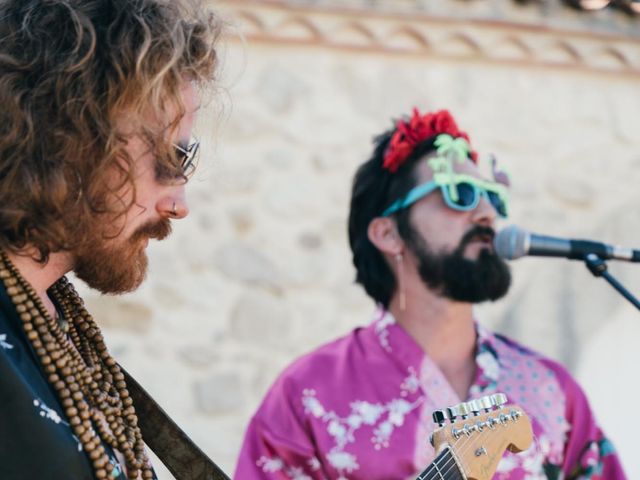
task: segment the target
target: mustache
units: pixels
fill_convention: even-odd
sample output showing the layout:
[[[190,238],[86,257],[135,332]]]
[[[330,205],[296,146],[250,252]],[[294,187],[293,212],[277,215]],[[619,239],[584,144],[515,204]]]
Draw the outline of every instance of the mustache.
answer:
[[[463,251],[467,245],[476,240],[486,240],[492,242],[496,234],[495,230],[493,228],[485,226],[478,225],[471,228],[462,238],[460,242],[458,250]]]
[[[132,237],[134,243],[140,240],[148,238],[152,239],[162,240],[168,237],[172,233],[171,221],[168,219],[162,219],[157,221],[151,221],[138,228]]]

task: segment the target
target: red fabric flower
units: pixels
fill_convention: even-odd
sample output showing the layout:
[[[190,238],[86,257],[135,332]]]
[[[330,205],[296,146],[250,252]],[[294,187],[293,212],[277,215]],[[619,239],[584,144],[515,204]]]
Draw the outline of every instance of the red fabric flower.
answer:
[[[412,116],[409,121],[401,120],[396,124],[396,130],[392,136],[384,156],[383,167],[394,174],[411,154],[418,143],[440,134],[448,134],[454,137],[461,137],[470,142],[467,134],[459,130],[454,118],[447,109],[422,115],[414,107]],[[471,159],[477,164],[477,152],[471,151]]]

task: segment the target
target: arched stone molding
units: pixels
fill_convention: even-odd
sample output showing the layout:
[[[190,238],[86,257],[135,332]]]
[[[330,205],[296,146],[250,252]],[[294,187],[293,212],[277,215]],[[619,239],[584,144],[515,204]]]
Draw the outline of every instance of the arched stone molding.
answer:
[[[397,14],[382,14],[373,11],[306,6],[302,5],[294,7],[272,2],[253,0],[219,0],[215,5],[247,40],[257,42],[284,43],[335,49],[346,49],[398,55],[426,55],[455,60],[473,59],[491,63],[521,64],[527,66],[558,67],[635,76],[640,74],[640,39],[614,35],[498,21],[441,18],[421,13],[415,15]]]

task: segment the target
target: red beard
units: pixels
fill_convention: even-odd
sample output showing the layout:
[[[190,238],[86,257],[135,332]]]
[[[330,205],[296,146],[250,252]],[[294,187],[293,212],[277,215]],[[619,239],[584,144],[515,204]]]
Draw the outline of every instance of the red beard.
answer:
[[[74,273],[90,287],[99,291],[104,294],[118,294],[132,291],[138,288],[146,276],[148,268],[148,259],[146,253],[146,246],[147,240],[153,238],[161,240],[167,237],[171,232],[170,220],[164,219],[159,221],[147,223],[138,228],[129,239],[118,242],[117,238],[110,241],[106,240],[102,233],[85,247],[75,254]]]

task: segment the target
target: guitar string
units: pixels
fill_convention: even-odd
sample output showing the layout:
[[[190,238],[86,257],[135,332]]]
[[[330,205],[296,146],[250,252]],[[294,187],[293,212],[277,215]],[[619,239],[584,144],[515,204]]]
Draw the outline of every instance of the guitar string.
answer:
[[[468,436],[464,434],[465,437],[457,450],[460,452],[459,456],[463,457],[470,452],[469,447],[473,448],[472,442],[475,440],[474,435],[494,432],[501,427],[503,427],[503,425],[496,424],[494,430],[486,426],[484,427],[482,432],[474,432]],[[456,461],[455,450],[451,448],[452,457],[445,471],[445,475],[457,469],[461,469],[465,478],[469,475],[465,468],[465,465],[461,464]],[[499,440],[496,435],[488,435],[487,446],[491,449]],[[496,415],[502,413],[503,409],[495,411]],[[489,418],[490,412],[486,418]]]
[[[434,469],[437,471],[436,475],[441,479],[446,480],[448,474],[457,472],[463,474],[465,479],[468,476],[463,465],[459,464],[455,457],[454,446],[449,445],[450,458],[447,458],[444,464],[438,466],[437,459],[419,476],[417,480],[428,480],[421,475],[432,474]],[[473,437],[464,435],[466,436],[462,441],[455,449],[460,452],[459,456],[463,456],[466,452],[468,445],[471,441]],[[488,438],[490,443],[495,443],[494,439],[496,437],[492,435]],[[495,431],[495,429],[490,429],[489,432]],[[483,427],[487,429],[490,427]],[[495,412],[501,412],[499,410]],[[484,431],[479,433],[484,433]]]
[[[440,478],[445,480],[447,474],[458,472],[466,476],[467,471],[464,471],[464,467],[457,462],[453,446],[449,445],[449,456],[444,463],[445,464],[438,465],[437,456],[432,464],[428,466],[426,470],[421,473],[417,480],[427,480],[427,478],[422,476],[424,475],[432,474],[434,469],[437,471],[436,475]],[[456,449],[462,454],[471,440],[471,436],[466,436]]]
[[[460,452],[460,456],[470,452],[468,452],[469,443],[474,439],[473,435],[479,433],[481,434],[488,430],[489,433],[494,432],[498,429],[510,426],[508,422],[507,424],[495,424],[495,428],[492,429],[485,426],[483,432],[474,432],[470,435],[465,437],[456,450]],[[458,470],[462,469],[462,473],[466,475],[465,466],[460,464],[456,461],[456,457],[452,455],[450,460],[448,460],[445,464],[448,468],[444,471],[445,475],[449,473],[454,469]],[[492,447],[499,440],[497,436],[490,434],[487,444],[488,447]],[[487,419],[492,414],[496,414],[496,418],[505,411],[507,407],[502,408],[488,413],[486,417]],[[454,449],[450,448],[452,454],[456,454],[455,453]],[[472,417],[466,420],[473,420],[474,417]],[[423,473],[429,473],[428,469]],[[512,410],[515,407],[511,407]],[[445,465],[441,465],[442,468]]]
[[[488,430],[489,433],[494,432],[498,429],[507,427],[510,424],[495,424],[494,430],[486,426],[483,428],[483,432],[474,432],[470,435],[465,437],[457,449],[460,453],[459,457],[469,453],[468,449],[469,445],[474,438],[473,435],[479,433],[481,434]],[[445,475],[449,473],[461,470],[465,477],[468,476],[466,471],[464,465],[459,464],[456,460],[454,449],[450,448],[452,455],[450,460],[440,467],[446,466]],[[498,440],[497,436],[493,435],[490,435],[486,445],[491,448]],[[492,414],[496,414],[496,418],[505,411],[506,407],[488,413],[486,417],[487,419]]]
[[[440,471],[446,467],[444,471],[445,475],[452,472],[454,468],[463,469],[462,473],[466,476],[467,472],[465,471],[464,466],[459,464],[456,460],[453,447],[450,447],[451,458],[437,468],[435,462],[419,475],[418,480],[426,480],[421,475],[433,473],[434,468],[438,471],[438,475],[443,479],[445,478]],[[495,424],[494,430],[487,426],[483,427],[483,432],[474,432],[470,435],[463,434],[465,437],[462,442],[458,444],[457,451],[460,452],[460,456],[469,453],[468,448],[475,435],[484,433],[486,431],[493,432],[500,428],[504,428],[510,425],[508,424]],[[501,409],[486,413],[485,421],[492,414],[496,414],[496,418],[508,408],[506,407],[501,408]],[[491,435],[486,446],[492,446],[497,440],[495,435]],[[476,417],[471,417],[465,420],[473,421]]]

